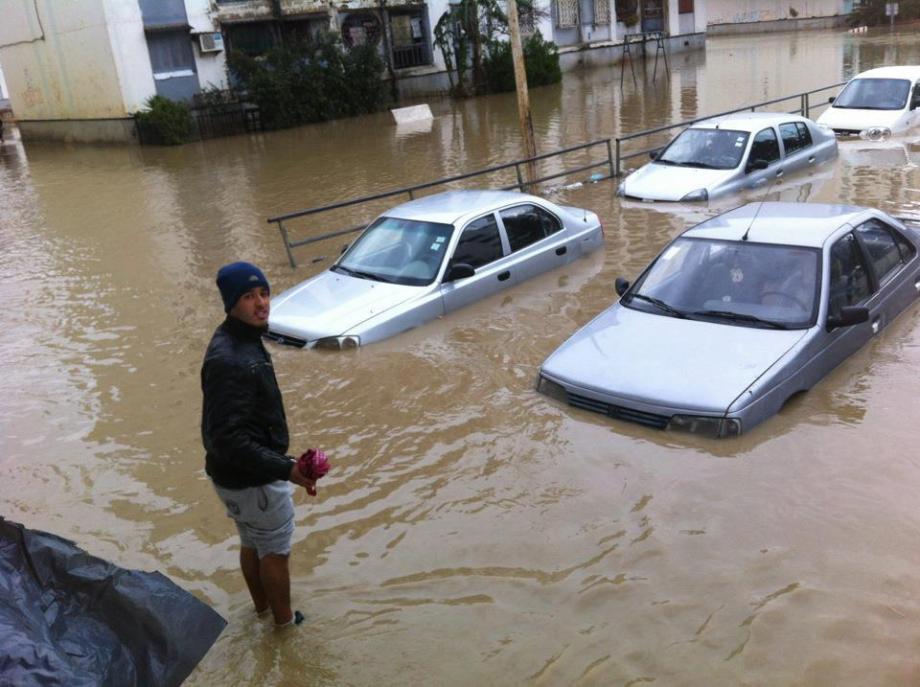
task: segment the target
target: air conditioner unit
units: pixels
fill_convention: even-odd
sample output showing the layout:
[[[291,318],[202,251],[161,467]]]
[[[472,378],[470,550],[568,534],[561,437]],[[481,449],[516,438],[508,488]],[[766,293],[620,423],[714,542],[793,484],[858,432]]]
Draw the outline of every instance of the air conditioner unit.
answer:
[[[219,52],[224,49],[223,38],[222,34],[219,32],[214,32],[210,33],[204,33],[198,34],[200,52],[205,53]]]

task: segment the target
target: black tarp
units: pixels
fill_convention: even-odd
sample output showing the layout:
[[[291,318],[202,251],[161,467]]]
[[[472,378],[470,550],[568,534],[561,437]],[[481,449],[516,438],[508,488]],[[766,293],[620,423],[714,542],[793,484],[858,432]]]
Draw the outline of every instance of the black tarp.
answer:
[[[159,573],[126,570],[89,554],[69,541],[49,533],[31,530],[0,517],[0,685],[132,686],[179,685],[187,677],[221,633],[227,622],[215,611]]]

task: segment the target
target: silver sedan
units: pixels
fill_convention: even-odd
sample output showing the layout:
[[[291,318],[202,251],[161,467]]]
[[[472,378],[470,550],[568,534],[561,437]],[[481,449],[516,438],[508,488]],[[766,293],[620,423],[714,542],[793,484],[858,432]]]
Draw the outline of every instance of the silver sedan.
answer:
[[[537,197],[513,191],[452,191],[421,198],[394,208],[372,222],[331,268],[276,296],[272,301],[268,337],[300,347],[351,348],[378,341],[455,310],[546,271],[568,263],[602,245],[603,233],[599,217],[591,211],[558,205]]]
[[[920,287],[920,233],[880,211],[849,206],[799,203],[753,203],[703,222],[673,240],[632,285],[618,278],[616,286],[621,299],[571,337],[542,363],[538,389],[577,407],[651,426],[727,436],[741,434],[777,412],[791,396],[811,388],[828,372],[869,341],[919,297]]]
[[[651,154],[652,161],[629,175],[618,188],[617,195],[623,198],[644,201],[705,201],[730,193],[768,185],[790,174],[808,170],[837,156],[837,143],[833,131],[798,115],[775,113],[738,113],[698,122],[682,132],[666,147]]]

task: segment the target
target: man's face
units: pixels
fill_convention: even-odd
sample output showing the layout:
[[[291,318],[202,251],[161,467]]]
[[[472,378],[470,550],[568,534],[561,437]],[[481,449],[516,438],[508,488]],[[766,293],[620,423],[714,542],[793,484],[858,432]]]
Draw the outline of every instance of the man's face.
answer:
[[[270,311],[270,294],[268,289],[263,286],[257,286],[244,293],[230,311],[229,314],[247,324],[256,327],[263,327],[267,325]]]

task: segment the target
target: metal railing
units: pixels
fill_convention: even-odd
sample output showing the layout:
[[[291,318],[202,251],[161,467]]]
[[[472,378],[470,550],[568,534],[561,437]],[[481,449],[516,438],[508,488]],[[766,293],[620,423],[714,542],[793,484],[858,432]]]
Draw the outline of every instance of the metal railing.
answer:
[[[268,218],[267,222],[277,224],[292,268],[298,267],[292,251],[296,248],[362,230],[367,223],[323,233],[317,236],[291,241],[287,227],[284,223],[291,220],[370,203],[376,201],[403,195],[407,195],[409,200],[414,199],[417,192],[438,186],[491,174],[507,170],[514,169],[517,183],[500,187],[503,190],[523,190],[527,187],[566,176],[606,166],[609,172],[605,175],[592,175],[592,182],[614,177],[614,165],[612,156],[611,139],[602,139],[527,158],[486,168],[472,172],[443,178],[433,181],[362,197],[288,213]],[[526,181],[522,172],[522,166],[603,145],[606,151],[606,159],[581,165]]]
[[[624,154],[623,149],[623,143],[629,141],[650,136],[664,132],[687,127],[698,122],[716,117],[748,111],[755,112],[757,109],[790,101],[798,101],[799,107],[788,114],[799,114],[809,118],[812,107],[811,96],[844,85],[846,81],[816,89],[776,99],[765,101],[718,113],[683,121],[679,123],[649,129],[619,137],[614,138],[614,176],[619,177],[624,173],[623,162],[638,157],[647,155],[653,151],[657,150],[662,146],[654,146],[637,151]],[[815,104],[814,107],[824,106],[827,102]]]

